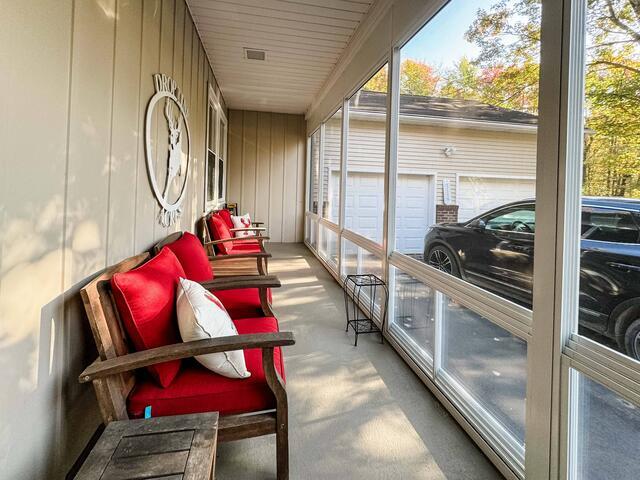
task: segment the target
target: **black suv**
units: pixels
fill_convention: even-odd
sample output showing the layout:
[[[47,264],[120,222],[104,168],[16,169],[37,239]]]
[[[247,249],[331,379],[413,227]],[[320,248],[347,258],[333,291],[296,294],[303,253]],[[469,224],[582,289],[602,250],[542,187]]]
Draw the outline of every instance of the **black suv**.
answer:
[[[588,329],[615,341],[620,350],[640,360],[640,200],[630,199],[583,197],[582,214],[579,319],[581,329]],[[535,200],[526,200],[501,206],[466,222],[434,225],[425,236],[424,261],[432,266],[528,307],[532,304],[533,262],[535,222]]]

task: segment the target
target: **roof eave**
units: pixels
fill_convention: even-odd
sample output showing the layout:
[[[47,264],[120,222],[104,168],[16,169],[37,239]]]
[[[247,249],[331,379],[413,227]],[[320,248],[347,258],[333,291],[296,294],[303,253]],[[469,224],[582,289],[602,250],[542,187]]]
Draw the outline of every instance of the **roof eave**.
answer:
[[[426,125],[479,130],[482,130],[537,134],[537,124],[526,124],[511,122],[501,122],[489,120],[478,120],[433,116],[429,116],[400,114],[400,122],[407,124]],[[351,118],[374,121],[386,121],[386,115],[381,112],[359,112],[351,110],[349,113]]]

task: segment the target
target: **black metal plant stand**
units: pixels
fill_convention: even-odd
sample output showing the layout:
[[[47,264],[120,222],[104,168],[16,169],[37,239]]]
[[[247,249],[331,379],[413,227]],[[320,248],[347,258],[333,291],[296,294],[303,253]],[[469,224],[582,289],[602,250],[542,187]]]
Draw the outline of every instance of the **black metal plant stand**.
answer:
[[[382,334],[385,325],[388,301],[388,290],[384,281],[375,275],[371,274],[362,274],[358,275],[349,275],[345,278],[343,286],[347,322],[345,332],[351,327],[355,333],[355,337],[354,346],[357,346],[358,338],[359,334],[380,333],[381,339],[381,343],[384,343],[384,338]],[[376,303],[376,299],[379,295],[383,296],[380,303],[380,308],[381,328],[373,321]]]

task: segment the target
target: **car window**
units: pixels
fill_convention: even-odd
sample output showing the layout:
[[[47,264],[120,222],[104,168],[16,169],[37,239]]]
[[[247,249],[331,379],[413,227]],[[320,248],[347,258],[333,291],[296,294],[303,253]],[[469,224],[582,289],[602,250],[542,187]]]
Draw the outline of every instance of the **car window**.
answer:
[[[581,234],[584,239],[618,243],[639,243],[639,238],[640,232],[630,213],[622,211],[603,208],[587,207],[583,207],[582,212],[582,217]]]
[[[535,211],[533,206],[523,206],[511,207],[495,212],[486,216],[482,219],[485,223],[487,230],[493,230],[526,233],[535,233]]]

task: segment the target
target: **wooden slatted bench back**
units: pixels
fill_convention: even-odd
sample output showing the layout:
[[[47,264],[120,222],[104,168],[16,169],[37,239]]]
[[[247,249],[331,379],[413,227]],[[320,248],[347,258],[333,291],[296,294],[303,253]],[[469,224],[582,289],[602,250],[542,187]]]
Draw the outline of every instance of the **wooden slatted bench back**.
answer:
[[[211,211],[199,219],[196,226],[197,235],[202,239],[207,255],[211,256],[215,256],[217,253],[212,245],[207,245],[207,243],[213,241],[214,238],[209,229],[208,221],[210,217],[215,212]]]
[[[159,242],[153,246],[152,250],[152,254],[155,256],[161,251],[163,247],[168,245],[178,240],[182,237],[183,233],[182,231],[178,231],[180,232],[175,232],[169,235]]]
[[[132,257],[130,257],[115,265],[108,268],[94,279],[81,290],[81,295],[101,361],[111,359],[129,353],[129,343],[113,298],[110,281],[114,274],[129,271],[143,264],[149,257],[148,252]],[[105,424],[115,420],[123,420],[128,419],[126,408],[126,400],[135,384],[135,377],[133,373],[128,372],[116,375],[94,382],[100,408]]]

